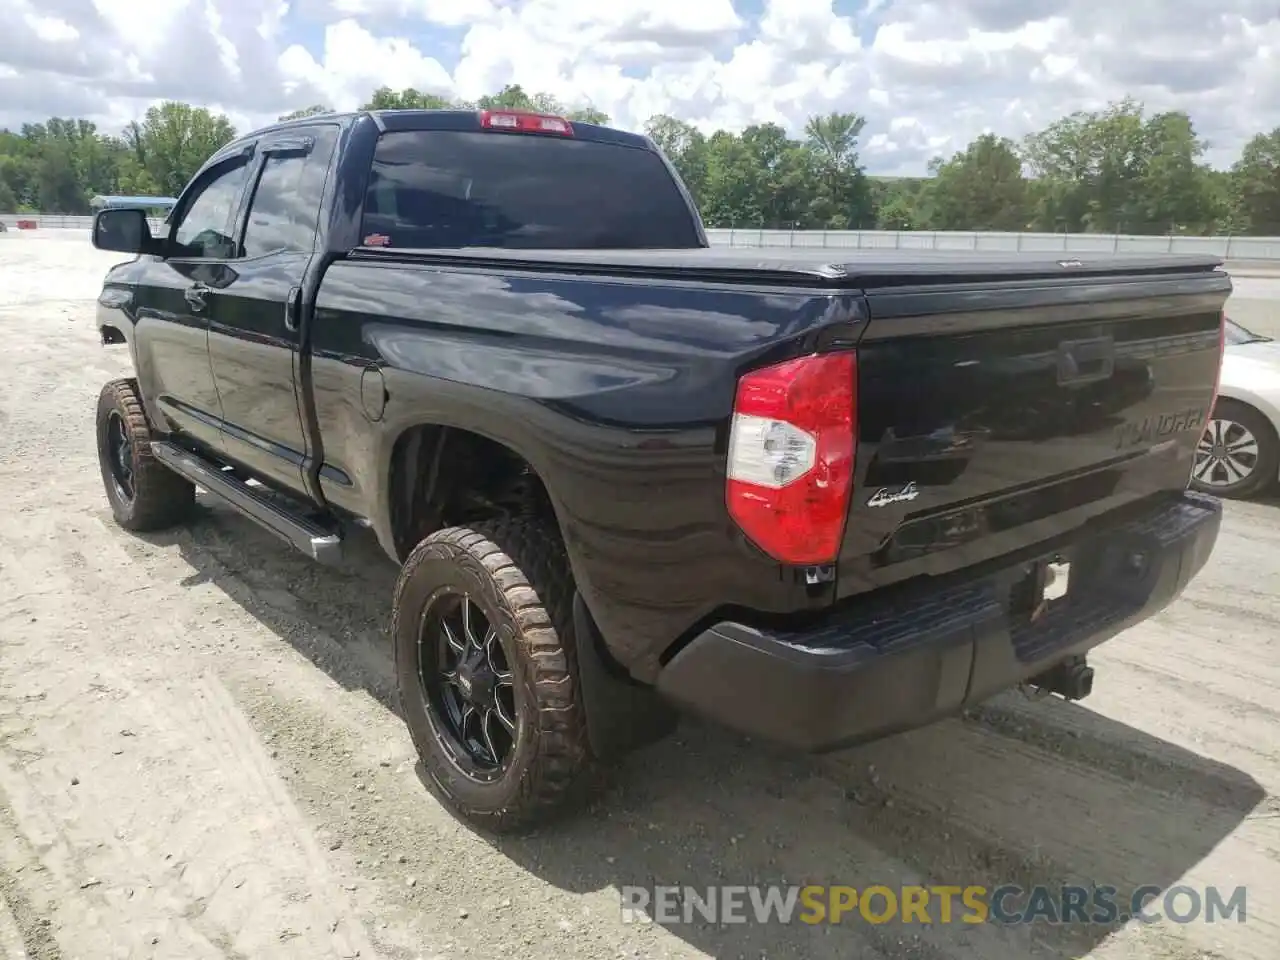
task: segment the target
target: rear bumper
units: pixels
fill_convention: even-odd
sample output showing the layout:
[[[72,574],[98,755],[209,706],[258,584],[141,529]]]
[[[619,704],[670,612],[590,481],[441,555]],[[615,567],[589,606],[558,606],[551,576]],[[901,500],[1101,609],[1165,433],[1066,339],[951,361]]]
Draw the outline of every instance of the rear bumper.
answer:
[[[1082,653],[1156,613],[1176,598],[1209,557],[1221,526],[1221,503],[1214,498],[1188,492],[1104,529],[1088,529],[1069,542],[1004,565],[868,597],[805,630],[763,630],[733,622],[716,623],[683,647],[660,672],[656,688],[673,703],[743,732],[812,752],[836,749],[929,723],[1041,673],[1065,658]],[[1032,563],[1056,556],[1071,561],[1069,593],[1050,604],[1035,621],[1012,598]]]

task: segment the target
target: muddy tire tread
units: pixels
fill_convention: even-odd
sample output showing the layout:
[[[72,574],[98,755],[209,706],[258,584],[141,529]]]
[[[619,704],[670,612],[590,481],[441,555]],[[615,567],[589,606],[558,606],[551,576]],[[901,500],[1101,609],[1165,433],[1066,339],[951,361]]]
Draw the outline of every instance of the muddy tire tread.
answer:
[[[535,722],[537,749],[521,780],[515,800],[500,810],[476,809],[451,796],[450,800],[463,815],[498,833],[524,829],[546,821],[569,805],[575,790],[593,764],[577,679],[572,614],[574,587],[559,532],[553,525],[535,518],[505,518],[476,524],[439,529],[421,541],[404,561],[396,589],[397,597],[422,564],[429,560],[459,561],[465,554],[482,565],[518,629],[515,639],[532,673],[533,707],[522,720]],[[393,635],[400,636],[400,609],[398,604],[393,617]],[[420,752],[434,748],[432,744],[417,744]],[[401,696],[416,695],[402,689]]]
[[[108,382],[102,389],[99,399],[97,422],[100,465],[116,521],[124,528],[134,532],[156,531],[177,525],[189,517],[195,504],[195,487],[190,481],[174,472],[153,456],[150,445],[154,434],[147,418],[136,378],[126,378]],[[102,438],[105,420],[112,409],[120,411],[130,435],[133,453],[134,495],[131,503],[123,503],[112,495]]]

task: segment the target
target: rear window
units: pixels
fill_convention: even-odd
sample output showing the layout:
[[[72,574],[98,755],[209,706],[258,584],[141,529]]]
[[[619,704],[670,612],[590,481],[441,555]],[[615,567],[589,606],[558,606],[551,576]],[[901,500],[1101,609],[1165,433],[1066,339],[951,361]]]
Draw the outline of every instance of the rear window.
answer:
[[[625,146],[565,138],[483,132],[419,131],[383,133],[377,146],[366,199],[363,233],[365,245],[419,248],[490,247],[544,249],[690,248],[700,246],[692,214],[665,165],[654,152]]]

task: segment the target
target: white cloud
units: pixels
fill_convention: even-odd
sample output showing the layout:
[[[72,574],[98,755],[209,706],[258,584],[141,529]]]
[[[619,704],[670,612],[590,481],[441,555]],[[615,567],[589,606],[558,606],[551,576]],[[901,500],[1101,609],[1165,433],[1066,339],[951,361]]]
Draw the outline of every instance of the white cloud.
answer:
[[[0,125],[14,125],[55,114],[88,116],[108,128],[117,128],[159,98],[183,99],[225,110],[241,128],[259,124],[285,111],[317,102],[354,108],[377,86],[408,87],[471,99],[511,82],[605,110],[621,125],[636,128],[656,112],[670,113],[708,128],[774,121],[798,130],[809,113],[851,109],[868,116],[863,153],[873,171],[922,172],[931,154],[959,149],[984,129],[1017,137],[1075,109],[1090,109],[1130,92],[1155,109],[1187,109],[1213,147],[1212,160],[1228,164],[1251,133],[1280,123],[1280,6],[1273,0],[1179,0],[1174,16],[1168,0],[1104,4],[1094,0],[835,0],[757,0],[749,10],[744,0],[283,0],[4,0],[6,25],[0,36]]]
[[[23,18],[25,23],[34,33],[38,40],[50,44],[73,42],[79,38],[79,31],[64,20],[57,17],[45,16],[31,12],[26,12]]]
[[[424,56],[409,39],[402,37],[375,37],[366,31],[353,19],[345,19],[325,27],[323,45],[318,58],[301,45],[293,44],[280,54],[279,65],[288,92],[318,90],[319,99],[340,110],[355,109],[377,87],[384,85],[397,89],[412,87],[423,91],[444,94],[451,94],[454,85],[450,74],[437,60]],[[303,97],[297,101],[299,106],[307,105]]]
[[[331,0],[329,8],[340,16],[371,16],[379,18],[393,17],[404,18],[416,17],[427,22],[444,26],[463,26],[494,14],[497,8],[491,0]]]

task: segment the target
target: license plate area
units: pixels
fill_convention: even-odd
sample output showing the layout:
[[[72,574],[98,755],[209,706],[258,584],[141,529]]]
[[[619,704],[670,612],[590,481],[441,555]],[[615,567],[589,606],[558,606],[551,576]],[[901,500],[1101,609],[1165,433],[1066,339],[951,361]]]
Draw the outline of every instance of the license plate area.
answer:
[[[1054,606],[1066,602],[1072,585],[1072,564],[1067,556],[1056,555],[1031,561],[1024,566],[1022,575],[1013,583],[1008,600],[1013,622],[1036,623]]]
[[[1064,558],[1059,558],[1044,564],[1045,580],[1043,595],[1044,599],[1050,602],[1066,598],[1070,588],[1071,566],[1070,561]]]

